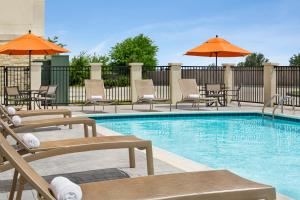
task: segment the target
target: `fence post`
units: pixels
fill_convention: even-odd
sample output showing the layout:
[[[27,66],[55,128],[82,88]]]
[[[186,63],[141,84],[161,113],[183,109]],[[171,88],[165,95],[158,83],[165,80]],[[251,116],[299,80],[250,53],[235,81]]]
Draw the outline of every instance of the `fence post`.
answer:
[[[181,100],[181,96],[182,96],[179,85],[178,80],[181,79],[181,69],[182,63],[170,63],[168,64],[170,67],[169,73],[170,83],[170,95],[172,103],[172,104],[176,104],[177,101]]]
[[[42,62],[33,62],[30,68],[30,84],[31,90],[38,90],[41,85],[41,74]]]
[[[222,65],[224,68],[224,83],[227,89],[229,90],[233,90],[234,88],[233,76],[233,72],[232,67],[233,67],[236,65],[232,63],[225,63]],[[230,102],[232,98],[232,96],[227,96],[227,102]]]
[[[90,63],[91,67],[90,79],[97,79],[101,80],[102,79],[101,74],[102,63]]]
[[[276,99],[274,99],[270,102],[269,102],[272,97],[276,94],[276,73],[275,66],[279,65],[275,63],[263,63],[264,69],[264,104],[270,103],[266,106],[268,106],[272,107],[274,104]]]
[[[132,102],[136,102],[137,100],[137,94],[135,84],[135,80],[142,80],[142,69],[143,63],[129,63],[130,69],[130,76],[131,92],[131,100]]]

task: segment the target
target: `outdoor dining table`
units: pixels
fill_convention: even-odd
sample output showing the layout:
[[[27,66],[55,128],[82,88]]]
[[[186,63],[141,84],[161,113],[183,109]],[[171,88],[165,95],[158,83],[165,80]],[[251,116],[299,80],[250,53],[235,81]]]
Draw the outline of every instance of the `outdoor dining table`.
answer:
[[[32,110],[32,102],[33,104],[33,109],[35,110],[37,104],[38,108],[39,106],[37,103],[36,98],[40,91],[38,90],[20,90],[20,92],[24,97],[25,95],[25,101],[27,105],[27,109],[30,110]]]

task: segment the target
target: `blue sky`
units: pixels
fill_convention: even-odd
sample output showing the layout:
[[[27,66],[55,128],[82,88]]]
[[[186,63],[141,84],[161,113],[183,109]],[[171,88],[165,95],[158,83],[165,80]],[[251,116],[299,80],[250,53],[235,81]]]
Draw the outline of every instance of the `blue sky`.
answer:
[[[158,58],[160,65],[165,65],[170,62],[181,62],[185,65],[206,65],[214,62],[214,58],[183,56],[184,52],[199,45],[215,35],[222,37],[237,45],[253,52],[261,52],[274,63],[288,64],[289,59],[293,54],[300,53],[300,0],[215,0],[211,1],[191,0],[100,0],[46,0],[46,36],[58,35],[61,42],[67,44],[67,48],[71,50],[71,55],[77,55],[81,51],[95,52],[99,54],[107,54],[112,46],[128,37],[134,36],[143,33],[152,38],[159,47]],[[236,63],[241,61],[245,58],[220,58],[218,63]]]

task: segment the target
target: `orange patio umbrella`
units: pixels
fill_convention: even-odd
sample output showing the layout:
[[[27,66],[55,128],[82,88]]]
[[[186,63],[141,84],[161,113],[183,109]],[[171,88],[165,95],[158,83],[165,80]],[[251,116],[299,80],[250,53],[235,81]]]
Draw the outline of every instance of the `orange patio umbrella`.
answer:
[[[29,55],[29,66],[31,66],[31,55],[50,55],[60,53],[65,53],[70,51],[68,50],[63,48],[40,37],[33,34],[32,34],[30,30],[29,33],[20,37],[17,38],[1,46],[0,47],[0,54],[15,55]]]
[[[185,53],[185,55],[198,56],[211,57],[215,57],[216,59],[216,67],[217,65],[217,58],[220,57],[240,57],[245,56],[249,54],[251,54],[252,53],[248,51],[232,44],[224,39],[220,38],[219,38],[217,34],[216,37],[210,39],[199,46],[190,50]]]

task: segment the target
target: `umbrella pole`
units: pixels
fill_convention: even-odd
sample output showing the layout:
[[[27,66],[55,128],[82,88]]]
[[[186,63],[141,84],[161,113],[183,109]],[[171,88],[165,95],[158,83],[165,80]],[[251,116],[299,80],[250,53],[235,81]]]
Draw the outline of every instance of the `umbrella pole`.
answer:
[[[217,61],[218,55],[217,54],[219,53],[216,52],[216,68],[218,65]]]
[[[29,67],[31,67],[31,50],[29,50]]]

